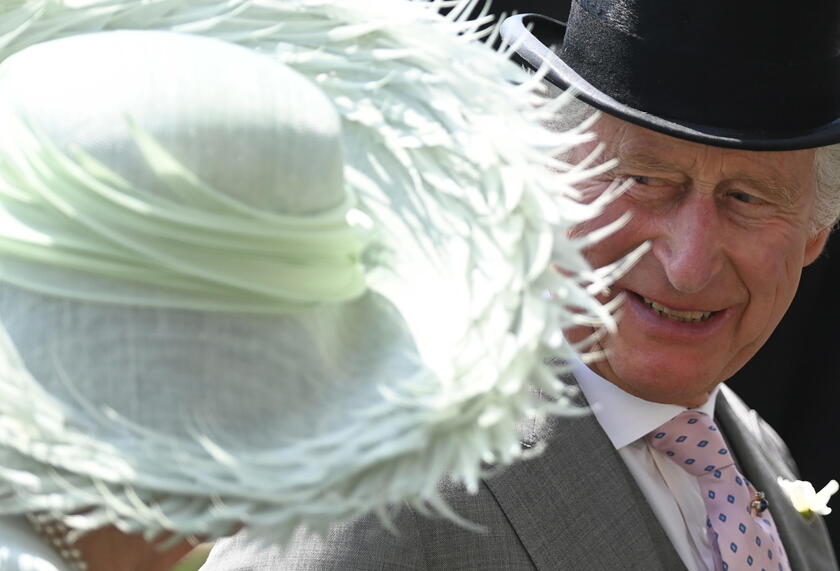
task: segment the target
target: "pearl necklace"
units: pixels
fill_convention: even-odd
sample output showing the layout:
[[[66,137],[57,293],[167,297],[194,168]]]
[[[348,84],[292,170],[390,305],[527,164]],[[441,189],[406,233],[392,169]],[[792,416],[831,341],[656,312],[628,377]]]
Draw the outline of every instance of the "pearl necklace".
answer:
[[[51,517],[45,513],[27,513],[26,516],[33,530],[41,537],[46,540],[61,558],[71,571],[88,571],[88,564],[83,560],[81,551],[68,542],[67,537],[70,530],[64,523]]]

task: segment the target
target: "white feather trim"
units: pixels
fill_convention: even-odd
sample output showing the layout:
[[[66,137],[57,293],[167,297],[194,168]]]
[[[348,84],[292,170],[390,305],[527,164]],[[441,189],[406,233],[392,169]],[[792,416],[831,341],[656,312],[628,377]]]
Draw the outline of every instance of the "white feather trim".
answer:
[[[589,287],[603,288],[607,276],[591,273],[579,250],[583,244],[563,237],[570,226],[594,215],[599,207],[577,204],[568,181],[580,177],[553,158],[556,152],[584,140],[582,133],[552,133],[540,124],[557,106],[543,103],[526,73],[478,41],[481,26],[461,18],[471,3],[337,0],[65,0],[35,0],[21,3],[1,16],[3,57],[39,41],[94,31],[122,29],[168,30],[216,37],[267,53],[312,79],[331,97],[344,120],[349,179],[364,210],[401,248],[376,252],[376,256],[435,259],[442,243],[460,253],[467,293],[460,299],[472,317],[463,329],[447,334],[456,344],[442,347],[432,324],[400,294],[399,284],[409,276],[374,274],[371,287],[393,299],[413,325],[421,353],[438,374],[436,378],[409,379],[383,390],[383,401],[365,411],[349,411],[347,428],[257,454],[225,449],[197,433],[193,442],[171,438],[81,406],[72,411],[39,389],[12,351],[0,355],[16,380],[0,383],[0,511],[8,512],[43,510],[58,514],[79,531],[113,523],[126,531],[142,531],[150,537],[166,532],[213,537],[230,533],[239,524],[272,530],[272,537],[282,543],[299,524],[322,532],[330,523],[401,501],[446,514],[435,487],[445,474],[475,490],[485,461],[504,465],[522,456],[516,424],[531,415],[575,411],[549,360],[575,355],[558,330],[583,315],[611,327],[610,313],[595,301]],[[88,437],[85,428],[92,422],[105,423],[115,436],[111,443]],[[551,259],[579,274],[568,278],[547,268]],[[451,260],[440,259],[441,275],[452,271]],[[447,19],[436,13],[444,5],[455,6]]]

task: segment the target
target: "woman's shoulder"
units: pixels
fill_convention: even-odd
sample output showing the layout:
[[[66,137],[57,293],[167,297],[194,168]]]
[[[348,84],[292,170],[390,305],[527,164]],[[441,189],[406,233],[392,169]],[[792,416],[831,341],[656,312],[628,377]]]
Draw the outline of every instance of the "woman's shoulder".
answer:
[[[0,516],[0,571],[68,571],[59,557],[46,542],[37,535],[29,525],[25,517],[11,516]]]

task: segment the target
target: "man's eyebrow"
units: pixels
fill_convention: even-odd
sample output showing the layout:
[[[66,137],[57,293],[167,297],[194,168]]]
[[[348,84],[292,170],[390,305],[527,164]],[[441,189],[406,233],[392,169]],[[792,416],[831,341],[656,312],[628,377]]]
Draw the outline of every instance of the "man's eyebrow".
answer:
[[[623,167],[628,168],[639,168],[653,171],[666,172],[673,172],[680,171],[678,166],[663,160],[654,155],[646,153],[641,153],[633,152],[618,156],[619,162],[617,166],[619,168]]]

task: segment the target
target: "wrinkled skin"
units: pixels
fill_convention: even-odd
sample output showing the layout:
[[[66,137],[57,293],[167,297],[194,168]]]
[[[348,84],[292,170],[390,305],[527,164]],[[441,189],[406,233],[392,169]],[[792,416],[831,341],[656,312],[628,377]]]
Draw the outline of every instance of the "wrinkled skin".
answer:
[[[595,268],[614,261],[648,240],[651,250],[611,288],[610,296],[625,295],[617,334],[600,341],[607,357],[592,366],[599,374],[626,391],[649,401],[695,406],[702,404],[716,385],[730,377],[751,358],[773,332],[794,297],[803,267],[817,259],[826,241],[828,229],[812,235],[808,230],[815,199],[814,150],[759,152],[719,148],[672,138],[606,115],[594,127],[598,140],[605,144],[604,159],[618,157],[618,167],[583,184],[581,189],[589,199],[601,194],[613,181],[631,179],[632,185],[599,218],[577,228],[575,233],[605,224],[627,210],[633,217],[620,231],[588,249],[587,258]],[[674,310],[714,312],[706,321],[686,322],[671,319],[650,308],[642,296]],[[588,154],[595,144],[578,148],[570,159],[573,164]]]

